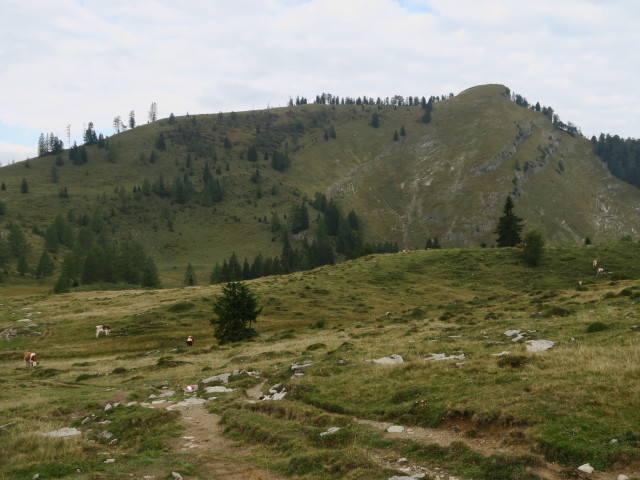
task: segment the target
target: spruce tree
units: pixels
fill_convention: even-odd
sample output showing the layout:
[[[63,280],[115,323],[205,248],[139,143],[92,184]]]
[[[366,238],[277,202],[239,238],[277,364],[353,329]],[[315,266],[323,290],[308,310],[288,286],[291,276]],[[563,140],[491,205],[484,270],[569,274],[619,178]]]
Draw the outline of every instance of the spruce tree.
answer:
[[[257,332],[252,327],[252,323],[255,322],[262,309],[258,307],[258,303],[256,297],[246,284],[239,282],[230,282],[222,285],[222,294],[216,297],[213,306],[213,310],[217,317],[210,320],[215,330],[214,335],[220,344],[239,341],[251,338],[257,336]]]
[[[520,234],[523,228],[522,219],[513,213],[514,204],[512,198],[508,196],[505,203],[503,211],[503,216],[499,217],[498,225],[494,231],[498,236],[497,243],[498,247],[512,247],[521,242]]]
[[[185,274],[184,283],[187,286],[195,286],[197,283],[195,271],[191,263],[188,263]]]

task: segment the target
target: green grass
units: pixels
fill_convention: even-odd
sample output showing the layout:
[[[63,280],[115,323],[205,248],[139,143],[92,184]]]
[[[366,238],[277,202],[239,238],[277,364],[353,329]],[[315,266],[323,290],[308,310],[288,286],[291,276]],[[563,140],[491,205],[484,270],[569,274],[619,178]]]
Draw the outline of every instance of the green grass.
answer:
[[[207,405],[222,417],[228,440],[253,446],[237,460],[293,478],[389,478],[398,457],[467,478],[530,479],[544,458],[571,467],[588,461],[599,470],[617,472],[640,454],[640,391],[635,387],[640,363],[640,318],[637,314],[640,272],[635,261],[640,245],[626,242],[586,247],[549,248],[539,268],[525,267],[516,249],[457,249],[371,256],[330,267],[249,282],[264,309],[255,326],[261,335],[251,342],[217,346],[210,324],[211,298],[220,292],[217,286],[144,291],[131,290],[3,297],[0,309],[0,333],[14,328],[14,336],[0,342],[0,388],[4,389],[0,413],[0,447],[11,454],[0,470],[4,478],[32,477],[36,472],[51,478],[119,478],[151,468],[165,475],[178,466],[195,474],[204,466],[169,447],[182,430],[176,413],[131,406],[104,411],[104,405],[147,400],[151,394],[190,385],[212,375],[239,370],[260,372],[258,379],[245,373],[231,377],[229,386],[236,390]],[[359,423],[354,418],[460,432],[458,443],[443,445],[389,438]],[[483,437],[515,440],[519,449],[492,455],[479,453],[464,441]],[[247,403],[243,392],[263,383],[262,392],[279,382],[289,391],[284,401]],[[84,431],[85,438],[62,442],[35,434],[73,425]],[[590,261],[597,256],[626,277],[623,281],[594,275]],[[537,354],[526,351],[525,340],[555,340],[554,348]],[[391,367],[367,361],[398,353],[406,362]],[[42,364],[27,371],[21,353],[36,350]],[[427,361],[431,353],[461,354],[465,360]],[[300,378],[292,378],[292,363],[313,362]],[[95,324],[110,323],[112,335],[95,339]],[[516,344],[503,333],[511,328],[523,331],[526,337]],[[98,436],[104,428],[120,441],[116,446]],[[103,449],[118,458],[116,464],[103,464]],[[194,349],[183,346],[188,333],[197,339]],[[333,436],[318,435],[330,427],[342,428]]]

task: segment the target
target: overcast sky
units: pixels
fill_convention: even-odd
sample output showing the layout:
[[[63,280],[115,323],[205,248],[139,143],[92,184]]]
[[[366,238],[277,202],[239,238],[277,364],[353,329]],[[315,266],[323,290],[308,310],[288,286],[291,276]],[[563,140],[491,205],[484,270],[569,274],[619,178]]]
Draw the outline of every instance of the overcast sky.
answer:
[[[427,96],[455,93],[480,84],[501,83],[535,103],[553,107],[563,121],[575,123],[587,137],[602,132],[640,138],[640,2],[632,0],[177,0],[0,0],[0,161],[4,165],[36,155],[39,134],[53,133],[67,144],[66,128],[70,124],[71,140],[81,143],[84,126],[91,121],[99,133],[113,135],[113,117],[121,116],[125,124],[132,109],[138,124],[146,123],[151,102],[157,103],[159,118],[175,115],[251,110],[285,105],[290,97],[303,96],[312,101],[322,92],[354,97]]]

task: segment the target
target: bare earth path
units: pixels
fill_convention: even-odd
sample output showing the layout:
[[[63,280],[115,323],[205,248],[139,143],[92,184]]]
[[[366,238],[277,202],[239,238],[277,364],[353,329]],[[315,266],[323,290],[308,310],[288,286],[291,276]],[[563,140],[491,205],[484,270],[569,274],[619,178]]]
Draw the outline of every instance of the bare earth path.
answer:
[[[174,405],[170,408],[181,413],[185,431],[181,437],[174,439],[170,446],[177,455],[190,455],[189,463],[197,466],[197,474],[191,476],[182,474],[184,479],[240,480],[287,480],[284,476],[257,468],[244,460],[252,451],[252,447],[224,436],[219,416],[208,412],[203,404],[181,406]],[[453,430],[410,427],[398,433],[386,433],[387,437],[409,439],[419,443],[447,446],[454,442],[463,442],[476,452],[486,456],[497,454],[522,453],[528,451],[513,445],[504,445],[498,436],[486,436],[478,438],[470,438]],[[640,472],[595,472],[588,474],[577,471],[577,468],[566,468],[539,457],[539,466],[532,468],[533,473],[547,480],[579,479],[602,480],[617,480],[619,473],[623,473],[631,479],[640,478]],[[377,464],[400,472],[404,475],[426,474],[437,480],[474,480],[456,476],[438,467],[427,467],[387,455],[383,452],[372,452],[371,457]],[[354,419],[358,423],[374,429],[385,431],[392,425],[391,423]],[[166,478],[167,472],[146,472],[135,477],[144,480]],[[250,399],[254,399],[261,393],[260,385],[246,392]],[[166,408],[168,404],[162,404],[156,408]]]
[[[494,455],[504,455],[516,453],[532,453],[527,450],[512,446],[503,445],[500,438],[493,436],[487,436],[479,438],[471,438],[451,430],[410,427],[398,433],[387,433],[388,438],[403,438],[426,444],[434,444],[446,447],[455,441],[465,443],[473,450],[485,456]],[[539,457],[540,466],[531,469],[533,473],[547,480],[574,479],[609,480],[617,480],[619,474],[623,473],[631,479],[638,478],[640,473],[636,471],[630,472],[626,471],[613,473],[595,471],[590,474],[577,471],[577,464],[575,469],[570,469],[551,462],[546,462],[543,458]],[[394,424],[390,423],[353,419],[358,423],[372,427],[376,429],[385,431]],[[433,476],[444,474],[439,472],[434,473],[418,466],[407,467],[413,472],[424,472]],[[386,465],[393,468],[391,464]]]
[[[274,473],[258,469],[244,462],[242,458],[251,451],[251,447],[235,442],[222,434],[223,427],[219,425],[220,416],[208,413],[204,405],[193,405],[179,408],[186,428],[182,437],[175,440],[172,446],[176,452],[183,453],[187,452],[195,457],[193,463],[199,466],[199,475],[203,478],[221,480],[285,480],[285,478]]]

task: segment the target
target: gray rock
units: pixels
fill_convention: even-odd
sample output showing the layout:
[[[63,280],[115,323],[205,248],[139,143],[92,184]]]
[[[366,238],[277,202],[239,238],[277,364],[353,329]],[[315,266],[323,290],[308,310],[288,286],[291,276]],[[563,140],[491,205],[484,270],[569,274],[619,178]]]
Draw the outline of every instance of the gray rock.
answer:
[[[98,436],[98,438],[103,439],[109,439],[113,437],[113,433],[108,431],[102,431]]]
[[[321,438],[322,437],[324,436],[333,434],[337,432],[342,428],[339,427],[331,427],[325,431],[320,433]]]
[[[291,370],[293,371],[297,371],[302,370],[312,365],[313,365],[314,362],[307,361],[302,364],[292,364],[291,366]]]
[[[526,342],[527,344],[526,349],[530,352],[539,352],[547,350],[553,347],[556,343],[552,341],[546,340],[531,340]]]
[[[403,426],[389,426],[386,431],[390,433],[401,433],[405,430]]]
[[[590,474],[594,472],[595,469],[588,463],[587,463],[578,467],[577,469],[582,472]]]
[[[464,353],[457,355],[451,355],[447,356],[446,354],[442,353],[433,353],[429,356],[431,357],[426,357],[425,360],[435,361],[450,360],[458,359],[460,360],[465,359],[465,357]]]
[[[106,459],[102,462],[105,463],[113,463],[117,460],[113,458],[108,458],[110,459]]]
[[[42,433],[43,436],[52,437],[66,437],[70,436],[81,435],[81,431],[75,428],[66,427],[50,432]]]
[[[619,474],[617,478],[617,480],[629,480],[629,477],[628,476],[623,474]]]
[[[171,475],[175,480],[183,480],[183,476],[177,472],[173,471],[172,470]]]
[[[226,393],[233,392],[235,389],[222,386],[214,386],[212,387],[205,387],[205,393]]]
[[[390,365],[403,363],[404,361],[402,357],[397,354],[393,354],[388,357],[382,357],[377,359],[369,360],[374,363],[379,364]]]

